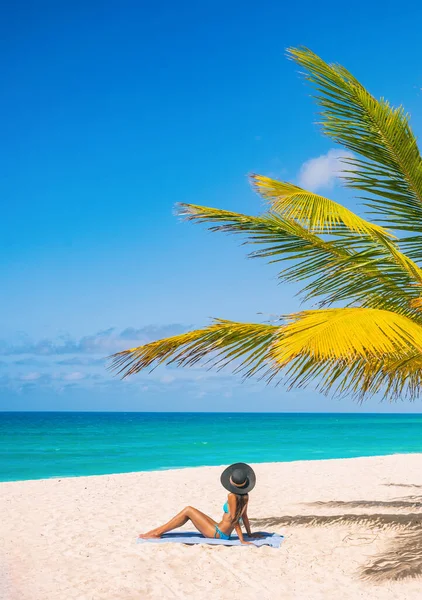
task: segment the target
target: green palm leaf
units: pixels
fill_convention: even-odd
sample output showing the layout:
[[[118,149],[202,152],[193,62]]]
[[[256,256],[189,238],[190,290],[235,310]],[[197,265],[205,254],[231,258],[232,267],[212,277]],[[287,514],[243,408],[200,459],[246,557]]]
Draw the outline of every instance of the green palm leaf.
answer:
[[[352,303],[358,302],[368,307],[394,309],[398,312],[414,316],[416,320],[421,320],[422,314],[410,304],[419,296],[419,289],[415,285],[415,279],[391,254],[386,252],[385,245],[389,243],[386,237],[380,244],[376,244],[372,237],[353,236],[347,239],[343,234],[338,240],[327,241],[307,230],[296,221],[275,213],[268,213],[257,217],[211,208],[194,205],[181,204],[178,208],[178,214],[187,220],[202,223],[211,223],[210,230],[245,235],[247,244],[264,245],[263,249],[254,250],[249,256],[268,258],[272,263],[289,261],[292,266],[287,266],[280,272],[280,279],[285,282],[300,281],[309,281],[302,291],[304,300],[323,296],[322,304],[327,305],[341,301]],[[355,250],[355,244],[359,244],[359,251]]]
[[[242,372],[248,377],[265,368],[269,359],[268,352],[272,341],[279,333],[280,327],[276,325],[240,323],[222,320],[215,320],[210,326],[197,330],[156,341],[112,355],[112,362],[110,367],[124,378],[147,368],[154,368],[163,363],[181,366],[191,366],[201,363],[221,369],[230,363],[235,363],[234,372]]]

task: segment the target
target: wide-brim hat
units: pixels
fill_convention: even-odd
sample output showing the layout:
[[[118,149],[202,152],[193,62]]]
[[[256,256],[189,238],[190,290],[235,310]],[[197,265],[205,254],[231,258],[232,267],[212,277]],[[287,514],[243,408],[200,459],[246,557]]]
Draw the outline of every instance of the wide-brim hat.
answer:
[[[221,483],[227,490],[235,494],[242,495],[247,494],[255,487],[256,481],[256,477],[252,468],[248,465],[244,463],[235,463],[226,468],[221,475]]]

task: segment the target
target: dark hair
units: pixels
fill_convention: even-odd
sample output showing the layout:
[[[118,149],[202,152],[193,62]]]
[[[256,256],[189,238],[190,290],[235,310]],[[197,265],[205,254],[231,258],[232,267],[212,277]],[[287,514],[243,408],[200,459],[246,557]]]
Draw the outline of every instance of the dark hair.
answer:
[[[232,519],[232,523],[237,523],[241,517],[243,509],[246,504],[248,499],[248,495],[246,494],[242,495],[234,494],[236,501],[236,505],[235,514],[233,518]]]

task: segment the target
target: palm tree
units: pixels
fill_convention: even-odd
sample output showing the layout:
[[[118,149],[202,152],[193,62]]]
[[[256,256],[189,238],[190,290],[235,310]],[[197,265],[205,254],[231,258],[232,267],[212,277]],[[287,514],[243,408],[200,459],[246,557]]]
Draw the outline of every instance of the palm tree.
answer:
[[[394,108],[384,99],[377,100],[342,66],[325,62],[307,48],[288,50],[289,56],[305,70],[306,78],[316,91],[315,98],[319,106],[323,134],[347,149],[341,181],[348,187],[358,191],[374,222],[367,220],[334,201],[292,184],[257,175],[250,177],[254,188],[267,201],[267,211],[259,217],[190,204],[178,205],[178,214],[190,221],[208,224],[211,231],[243,234],[246,243],[255,245],[251,255],[280,263],[280,281],[302,283],[302,300],[313,300],[312,309],[281,317],[279,321],[270,323],[241,323],[217,319],[206,327],[150,343],[115,354],[111,365],[123,378],[163,363],[188,366],[200,363],[219,368],[229,365],[246,377],[257,376],[269,381],[282,380],[290,386],[302,387],[311,383],[323,393],[348,394],[361,399],[379,392],[387,399],[405,398],[414,399],[419,395],[422,367],[422,271],[418,263],[422,258],[422,159],[403,107]]]

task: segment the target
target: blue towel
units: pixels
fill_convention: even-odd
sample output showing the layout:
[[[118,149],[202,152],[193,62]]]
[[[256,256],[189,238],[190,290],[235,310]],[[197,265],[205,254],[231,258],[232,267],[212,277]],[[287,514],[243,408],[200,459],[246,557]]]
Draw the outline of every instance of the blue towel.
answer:
[[[240,546],[241,544],[239,539],[237,536],[233,536],[228,540],[213,538],[206,538],[199,533],[193,532],[180,532],[178,533],[171,533],[165,534],[160,538],[152,538],[148,539],[138,538],[136,543],[168,543],[199,544],[233,546]],[[267,545],[275,548],[279,548],[284,538],[280,535],[271,533],[262,532],[263,538],[250,538],[244,536],[245,541],[251,541],[254,545],[258,547]]]

